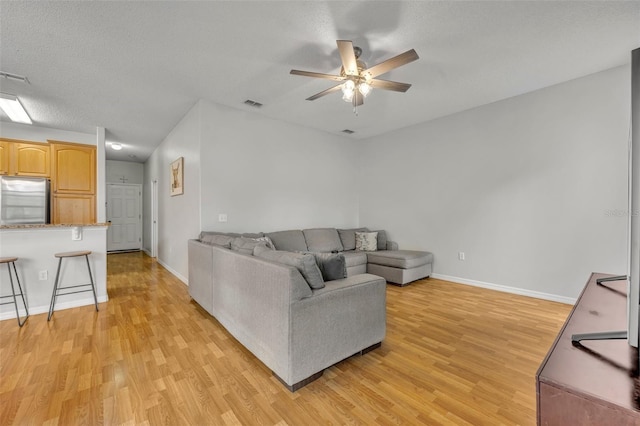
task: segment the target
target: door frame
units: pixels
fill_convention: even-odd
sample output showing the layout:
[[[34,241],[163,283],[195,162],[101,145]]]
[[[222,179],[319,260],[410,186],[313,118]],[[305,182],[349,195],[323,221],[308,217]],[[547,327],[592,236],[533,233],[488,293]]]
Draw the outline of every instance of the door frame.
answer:
[[[152,179],[151,182],[151,235],[151,258],[157,258],[158,252],[158,179]]]

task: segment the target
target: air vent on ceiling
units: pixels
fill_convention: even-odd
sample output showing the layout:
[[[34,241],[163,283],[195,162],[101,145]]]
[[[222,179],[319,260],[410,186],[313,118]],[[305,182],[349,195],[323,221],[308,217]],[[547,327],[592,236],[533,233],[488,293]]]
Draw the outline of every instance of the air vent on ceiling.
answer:
[[[354,131],[349,129],[345,129],[340,132],[342,132],[348,134],[352,134],[356,132]]]
[[[263,104],[249,99],[244,101],[244,104],[248,105],[252,107],[259,108],[263,106]]]

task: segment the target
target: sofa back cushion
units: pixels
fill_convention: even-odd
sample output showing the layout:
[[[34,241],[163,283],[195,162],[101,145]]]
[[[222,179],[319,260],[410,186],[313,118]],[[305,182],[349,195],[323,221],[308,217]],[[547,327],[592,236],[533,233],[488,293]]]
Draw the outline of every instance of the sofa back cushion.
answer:
[[[309,285],[313,289],[318,289],[326,287],[320,270],[313,255],[302,253],[295,253],[286,251],[272,250],[263,245],[259,245],[254,248],[253,256],[295,267],[298,269]]]
[[[373,232],[377,232],[377,250],[387,250],[387,238],[386,231],[382,230],[378,230],[376,231],[371,231]]]
[[[288,230],[284,231],[281,231],[264,234],[269,237],[275,246],[276,250],[289,251],[293,252],[298,251],[307,251],[307,247],[304,235],[301,230]]]
[[[230,249],[240,252],[244,254],[252,255],[255,247],[259,245],[265,246],[273,250],[273,246],[270,246],[270,241],[266,237],[254,238],[239,237],[232,239]]]
[[[303,232],[308,250],[312,252],[326,253],[343,251],[343,246],[336,228],[315,228],[313,229],[305,229]]]
[[[355,232],[366,232],[369,230],[366,228],[355,228],[351,229],[337,229],[342,244],[343,246],[343,250],[346,251],[355,250],[356,243],[355,240]]]
[[[247,238],[259,238],[264,237],[264,233],[260,232],[258,233],[242,233],[241,236]]]
[[[236,237],[219,233],[207,232],[202,232],[200,236],[200,241],[203,243],[221,246],[227,248],[231,248],[231,243]]]

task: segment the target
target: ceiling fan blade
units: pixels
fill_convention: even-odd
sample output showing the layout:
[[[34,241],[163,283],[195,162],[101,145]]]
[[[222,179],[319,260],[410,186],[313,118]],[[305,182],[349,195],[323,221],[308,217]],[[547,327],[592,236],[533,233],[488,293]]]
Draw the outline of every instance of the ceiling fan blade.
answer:
[[[385,80],[378,79],[374,79],[370,81],[370,85],[374,88],[399,92],[406,92],[411,86],[411,84],[397,82]]]
[[[358,75],[358,70],[357,63],[353,47],[352,41],[348,40],[337,40],[338,48],[340,55],[342,61],[343,69],[346,75]]]
[[[386,73],[396,68],[414,61],[420,58],[414,49],[405,52],[371,67],[364,71],[363,72],[363,76],[368,74],[370,78],[374,78],[379,75]]]
[[[295,70],[291,70],[289,74],[317,78],[327,79],[337,81],[342,81],[346,78],[341,76],[337,75],[328,74],[312,72],[307,71]]]
[[[307,100],[312,101],[319,98],[329,94],[332,93],[339,91],[341,87],[341,85],[337,85],[335,86],[330,88],[311,96],[305,100]]]

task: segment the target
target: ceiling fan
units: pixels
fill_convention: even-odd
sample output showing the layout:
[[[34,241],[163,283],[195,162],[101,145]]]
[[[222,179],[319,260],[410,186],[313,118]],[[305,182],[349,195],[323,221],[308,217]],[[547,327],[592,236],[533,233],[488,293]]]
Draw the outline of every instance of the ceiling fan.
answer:
[[[406,92],[412,85],[410,84],[391,81],[374,78],[420,58],[414,49],[409,50],[401,54],[368,68],[364,62],[358,59],[362,52],[362,48],[354,47],[351,40],[337,40],[338,48],[342,62],[342,66],[339,75],[326,74],[299,70],[291,70],[290,74],[331,80],[341,82],[337,85],[311,96],[305,100],[312,101],[326,95],[342,90],[344,101],[352,103],[354,109],[364,103],[364,98],[368,95],[372,88],[402,92]]]

